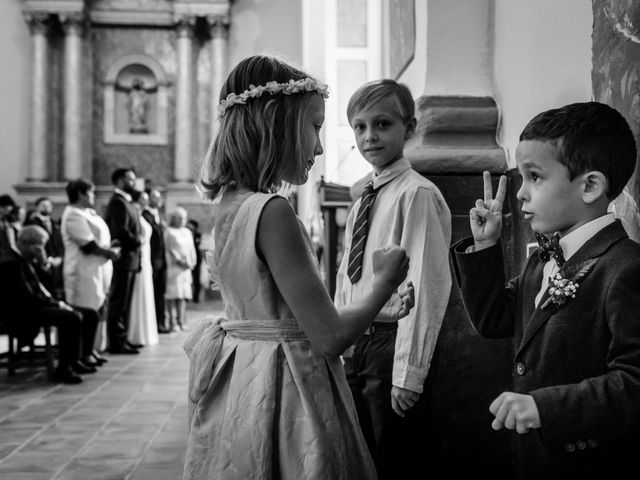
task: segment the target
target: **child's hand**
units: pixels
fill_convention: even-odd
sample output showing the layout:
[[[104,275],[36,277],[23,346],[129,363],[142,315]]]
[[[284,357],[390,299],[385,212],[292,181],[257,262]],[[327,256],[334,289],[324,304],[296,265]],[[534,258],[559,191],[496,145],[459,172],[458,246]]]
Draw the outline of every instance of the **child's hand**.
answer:
[[[406,254],[404,248],[395,245],[373,251],[372,259],[374,274],[374,281],[381,281],[386,283],[391,286],[391,290],[396,289],[405,279],[407,275],[409,266],[409,258]]]
[[[491,177],[488,171],[483,171],[484,195],[484,200],[480,199],[476,200],[475,207],[470,210],[470,225],[476,250],[486,248],[497,243],[501,233],[502,221],[502,210],[506,192],[506,178],[504,175],[500,177],[498,189],[493,199]]]
[[[515,429],[520,434],[526,433],[532,428],[540,428],[541,423],[538,409],[532,396],[510,392],[503,392],[490,405],[489,410],[495,417],[492,423],[493,430],[499,430],[504,427],[511,430]]]
[[[408,315],[410,311],[415,305],[414,286],[410,280],[407,284],[406,288],[399,290],[398,292],[400,303],[398,311],[398,319],[403,318]]]
[[[400,387],[392,386],[391,396],[392,408],[396,414],[402,417],[405,417],[405,412],[413,407],[420,397],[419,393],[406,389]]]

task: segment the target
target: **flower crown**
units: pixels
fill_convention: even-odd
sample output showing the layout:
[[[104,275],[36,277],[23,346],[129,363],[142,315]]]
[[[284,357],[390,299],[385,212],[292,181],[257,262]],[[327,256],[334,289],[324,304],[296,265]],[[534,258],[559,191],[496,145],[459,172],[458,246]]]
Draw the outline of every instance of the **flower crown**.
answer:
[[[281,93],[287,95],[316,91],[321,94],[324,98],[328,98],[328,86],[314,79],[308,77],[303,79],[297,80],[292,79],[285,83],[279,83],[275,81],[268,82],[264,85],[255,86],[251,84],[248,89],[239,94],[231,93],[225,99],[221,101],[218,107],[218,118],[223,117],[228,109],[234,105],[239,104],[246,104],[247,100],[260,97],[265,92],[274,95]]]

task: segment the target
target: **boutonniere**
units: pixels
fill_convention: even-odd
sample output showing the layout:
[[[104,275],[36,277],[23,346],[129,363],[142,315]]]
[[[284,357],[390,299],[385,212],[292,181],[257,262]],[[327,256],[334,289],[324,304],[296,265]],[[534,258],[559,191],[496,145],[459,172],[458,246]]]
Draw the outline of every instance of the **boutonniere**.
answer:
[[[552,303],[562,307],[569,299],[574,298],[583,279],[590,273],[597,261],[597,258],[592,258],[580,263],[573,268],[557,272],[554,276],[550,278],[549,292],[549,296],[540,309],[544,309]]]

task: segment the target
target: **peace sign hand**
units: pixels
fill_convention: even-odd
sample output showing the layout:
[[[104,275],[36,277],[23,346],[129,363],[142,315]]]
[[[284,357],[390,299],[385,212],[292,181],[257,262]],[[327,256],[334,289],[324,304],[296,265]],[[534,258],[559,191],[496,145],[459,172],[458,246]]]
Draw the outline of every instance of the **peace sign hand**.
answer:
[[[476,200],[475,207],[470,210],[470,225],[474,241],[475,249],[479,250],[496,244],[500,237],[502,224],[502,210],[506,192],[506,178],[504,175],[500,177],[498,187],[495,198],[493,198],[491,179],[489,171],[483,171],[484,196],[484,200],[480,199]]]

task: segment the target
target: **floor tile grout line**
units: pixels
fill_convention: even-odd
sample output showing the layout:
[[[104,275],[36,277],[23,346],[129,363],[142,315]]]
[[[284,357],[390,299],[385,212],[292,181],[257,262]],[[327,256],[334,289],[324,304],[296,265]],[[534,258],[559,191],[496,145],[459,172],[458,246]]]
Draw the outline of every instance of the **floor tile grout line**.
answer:
[[[114,374],[110,379],[105,381],[89,394],[84,396],[77,402],[70,406],[67,410],[56,417],[50,422],[44,425],[36,432],[28,438],[6,456],[0,460],[0,466],[15,454],[19,452],[30,442],[48,428],[69,413],[70,410],[81,405],[96,394],[97,392],[101,390],[119,376],[134,362],[129,362]],[[51,390],[52,392],[57,388],[61,388],[61,385],[58,385]],[[18,412],[14,412],[8,416],[13,415]]]
[[[169,412],[167,416],[156,431],[151,437],[149,441],[146,445],[141,455],[139,456],[129,472],[124,478],[124,480],[130,480],[133,475],[134,475],[137,468],[146,454],[149,450],[154,440],[159,436],[162,429],[169,421],[173,413],[180,404],[180,402],[176,401]]]
[[[27,408],[34,403],[38,401],[50,393],[62,387],[58,384],[53,386],[47,390],[46,390],[40,395],[35,397],[25,404],[20,406],[19,408],[12,412],[8,413],[1,418],[0,419],[0,423],[1,423],[10,418],[10,417]]]
[[[63,466],[54,473],[50,480],[55,480],[73,460],[75,460],[86,447],[94,440],[117,415],[137,398],[137,394],[133,396],[109,417],[103,424],[85,443]],[[150,381],[156,378],[159,374],[159,372],[148,380]],[[137,359],[135,359],[128,365],[133,365]],[[166,365],[171,359],[166,359],[165,364]],[[118,371],[118,375],[120,375],[122,371]],[[115,376],[110,381],[117,377]]]

